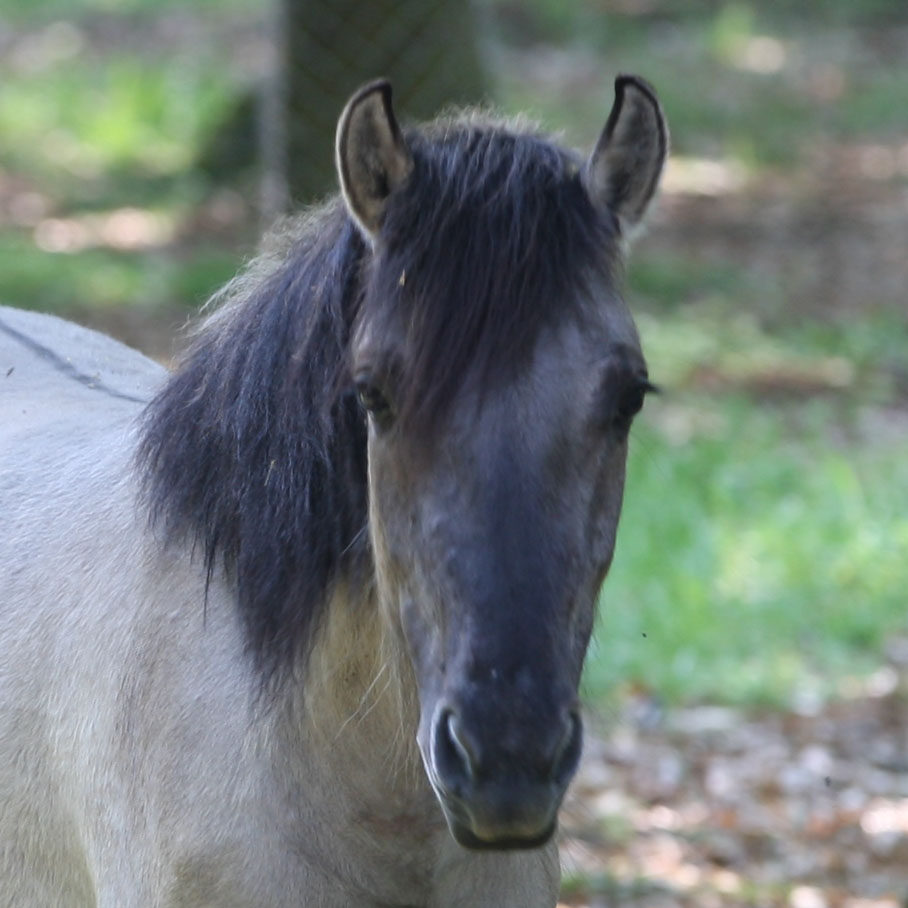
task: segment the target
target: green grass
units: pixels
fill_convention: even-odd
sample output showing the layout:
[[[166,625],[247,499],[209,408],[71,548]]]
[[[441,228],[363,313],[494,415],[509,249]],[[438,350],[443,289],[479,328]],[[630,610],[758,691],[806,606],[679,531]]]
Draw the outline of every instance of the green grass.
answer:
[[[69,20],[87,19],[108,15],[122,18],[185,11],[188,5],[185,0],[4,0],[0,19],[16,25],[39,26],[62,19]],[[221,15],[235,11],[246,12],[255,8],[255,4],[249,0],[192,0],[192,6],[196,11]]]
[[[632,684],[672,701],[695,700],[780,703],[805,687],[822,695],[834,695],[841,679],[869,672],[879,664],[881,648],[888,633],[908,631],[908,434],[893,443],[858,444],[839,439],[840,406],[820,400],[774,408],[734,395],[705,397],[680,393],[650,406],[634,431],[625,504],[615,562],[603,591],[601,620],[585,677],[587,694],[594,701]]]
[[[236,255],[215,247],[194,248],[191,255],[180,257],[167,250],[124,252],[101,248],[85,250],[77,254],[43,252],[21,236],[0,234],[0,298],[5,304],[64,314],[92,307],[99,310],[128,305],[148,309],[178,307],[189,309],[201,305],[211,293],[232,276],[237,267]]]
[[[889,138],[901,136],[904,131],[904,122],[896,112],[908,108],[908,61],[903,59],[889,63],[886,67],[877,68],[857,74],[848,80],[843,98],[826,113],[831,128],[844,137],[852,138],[868,134]]]
[[[635,249],[628,266],[627,278],[629,301],[642,300],[651,307],[655,304],[668,310],[674,310],[681,304],[709,297],[720,297],[726,300],[752,283],[748,278],[741,267],[732,262],[724,265],[718,265],[714,262],[696,261],[681,255],[663,252],[656,254],[647,251],[645,242],[637,245],[643,248]]]
[[[602,593],[600,622],[587,667],[585,687],[588,698],[597,702],[631,687],[646,690],[666,700],[781,704],[805,690],[820,697],[833,696],[879,666],[887,635],[908,632],[908,415],[895,376],[908,374],[908,322],[903,311],[887,310],[820,321],[805,320],[770,330],[761,322],[756,301],[743,306],[717,292],[714,296],[672,308],[655,298],[637,317],[654,379],[664,386],[665,394],[649,401],[633,432],[625,504],[614,565]]]
[[[38,186],[66,203],[71,195],[84,206],[87,191],[103,195],[110,183],[134,197],[144,181],[160,193],[162,177],[182,177],[191,167],[198,148],[231,99],[233,85],[213,59],[173,56],[169,59],[143,59],[125,55],[111,55],[100,65],[80,56],[59,62],[21,79],[7,79],[0,97],[0,131],[4,135],[0,164],[10,170],[27,173]]]
[[[151,310],[196,307],[236,271],[240,256],[235,248],[218,247],[182,227],[212,190],[211,181],[194,165],[210,134],[239,91],[237,78],[215,42],[192,50],[179,46],[130,49],[115,42],[106,50],[89,49],[91,26],[98,17],[116,20],[116,27],[142,35],[149,16],[180,9],[178,4],[138,0],[122,3],[88,0],[63,6],[45,0],[32,4],[12,4],[2,12],[26,30],[23,42],[36,45],[27,53],[18,45],[0,65],[0,135],[0,188],[5,174],[14,175],[12,212],[18,198],[37,198],[44,214],[21,223],[6,222],[0,211],[0,300],[6,304],[69,313],[128,305]],[[71,218],[102,216],[121,207],[142,208],[171,224],[173,239],[136,252],[93,243],[74,252],[50,252],[34,239],[40,217]]]

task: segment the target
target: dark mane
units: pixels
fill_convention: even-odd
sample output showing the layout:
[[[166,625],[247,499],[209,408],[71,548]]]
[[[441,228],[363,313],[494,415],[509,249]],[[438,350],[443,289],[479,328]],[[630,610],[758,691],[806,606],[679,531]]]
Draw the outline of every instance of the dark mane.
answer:
[[[269,676],[291,663],[310,638],[329,584],[343,563],[363,558],[366,516],[365,427],[356,399],[347,391],[347,343],[359,292],[359,274],[365,245],[338,200],[299,224],[296,237],[255,262],[223,292],[226,302],[206,321],[184,361],[146,411],[139,453],[151,515],[169,539],[190,536],[201,546],[209,578],[220,558],[236,582],[238,602],[247,629],[249,648]]]
[[[404,365],[400,414],[423,432],[449,402],[468,373],[496,382],[528,357],[541,330],[573,307],[578,313],[593,291],[593,276],[609,280],[618,226],[597,216],[580,182],[578,160],[540,135],[468,115],[407,133],[416,166],[405,187],[389,200],[375,259],[338,199],[302,218],[278,246],[257,260],[221,293],[222,306],[204,323],[183,362],[145,413],[139,457],[151,517],[169,539],[190,538],[201,547],[209,577],[222,563],[234,583],[252,654],[268,678],[298,662],[311,640],[334,579],[369,567],[367,532],[366,424],[352,391],[349,344],[358,318],[367,314],[371,324],[382,326],[393,307],[404,307],[412,357]]]

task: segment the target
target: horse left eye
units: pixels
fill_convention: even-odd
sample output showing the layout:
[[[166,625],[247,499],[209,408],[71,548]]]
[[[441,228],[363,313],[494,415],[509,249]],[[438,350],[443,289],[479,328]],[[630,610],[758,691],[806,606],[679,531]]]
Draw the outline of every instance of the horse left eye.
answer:
[[[616,431],[627,432],[634,418],[642,409],[647,393],[659,390],[647,380],[646,379],[634,383],[622,390],[615,403],[611,416],[611,425]]]

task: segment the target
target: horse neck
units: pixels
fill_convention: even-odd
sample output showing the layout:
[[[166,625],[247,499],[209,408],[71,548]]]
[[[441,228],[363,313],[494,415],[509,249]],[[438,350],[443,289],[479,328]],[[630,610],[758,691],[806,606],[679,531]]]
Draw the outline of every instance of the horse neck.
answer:
[[[287,835],[303,843],[303,851],[316,866],[343,866],[352,876],[349,882],[364,893],[387,893],[385,904],[424,904],[440,842],[447,835],[442,814],[423,770],[416,744],[416,691],[405,655],[381,614],[374,592],[347,584],[335,588],[307,663],[305,682],[288,686],[287,698],[278,711],[270,757],[276,789],[275,814],[289,809]]]

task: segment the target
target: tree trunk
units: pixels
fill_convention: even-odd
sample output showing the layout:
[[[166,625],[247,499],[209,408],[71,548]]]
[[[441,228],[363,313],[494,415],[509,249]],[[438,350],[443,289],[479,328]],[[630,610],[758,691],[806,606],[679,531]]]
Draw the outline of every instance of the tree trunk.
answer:
[[[266,181],[263,192],[266,215],[318,198],[336,189],[333,156],[336,121],[345,101],[358,86],[381,75],[391,79],[395,93],[395,107],[404,120],[429,118],[451,103],[475,103],[487,98],[487,80],[478,49],[474,8],[468,0],[278,0],[276,35],[280,64],[271,99],[263,106],[263,128]]]

